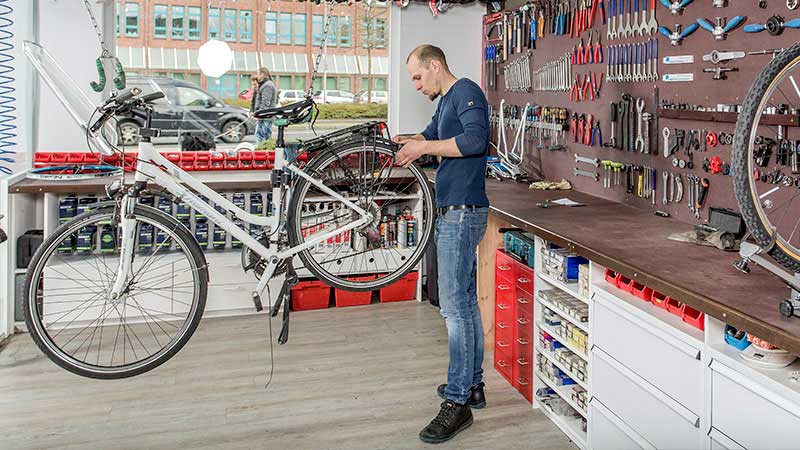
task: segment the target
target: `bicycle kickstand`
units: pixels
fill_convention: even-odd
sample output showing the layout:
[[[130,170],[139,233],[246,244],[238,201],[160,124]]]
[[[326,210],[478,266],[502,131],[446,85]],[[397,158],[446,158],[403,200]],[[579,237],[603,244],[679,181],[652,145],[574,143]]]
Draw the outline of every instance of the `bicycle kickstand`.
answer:
[[[283,301],[283,308],[282,327],[278,339],[279,344],[285,344],[288,340],[289,325],[290,305],[290,294],[291,288],[295,286],[298,282],[298,278],[293,266],[291,259],[287,261],[286,275],[279,294],[270,311],[270,315],[273,317],[277,316]]]

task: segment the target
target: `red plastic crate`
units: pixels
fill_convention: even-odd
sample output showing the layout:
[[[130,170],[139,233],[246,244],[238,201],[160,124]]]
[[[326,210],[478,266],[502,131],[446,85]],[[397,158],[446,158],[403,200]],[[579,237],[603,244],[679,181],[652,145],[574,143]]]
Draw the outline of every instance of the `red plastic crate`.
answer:
[[[370,304],[372,299],[372,291],[362,292],[354,292],[335,289],[334,292],[336,307],[359,306]],[[358,281],[368,281],[376,279],[374,275],[368,275],[370,276],[352,277],[348,277],[347,280]]]
[[[617,287],[622,290],[629,293],[632,293],[632,285],[634,281],[620,274],[618,278]]]
[[[193,152],[183,152],[185,153],[180,153],[180,160],[183,162],[194,162],[195,160],[195,153]]]
[[[195,163],[192,161],[181,161],[179,165],[184,171],[194,171],[195,169]]]
[[[88,153],[84,155],[84,162],[87,164],[93,164],[95,165],[100,163],[100,155],[96,153]]]
[[[73,164],[77,164],[84,163],[85,159],[85,153],[79,152],[69,152],[67,155],[67,162]]]
[[[34,156],[34,162],[39,163],[47,163],[51,161],[52,153],[50,152],[36,152]]]
[[[704,330],[704,313],[701,312],[689,306],[684,304],[682,312],[682,320],[700,330]]]
[[[101,161],[105,164],[116,166],[118,166],[120,161],[120,159],[119,155],[115,153],[116,154],[108,155],[102,155],[101,157]]]
[[[138,152],[126,152],[124,155],[124,166],[126,171],[135,171],[138,161]]]
[[[631,293],[635,296],[647,302],[651,302],[651,297],[654,290],[636,281],[632,281],[631,286]]]
[[[652,297],[652,303],[657,307],[667,310],[667,306],[669,297],[659,292],[653,290]]]
[[[297,311],[319,309],[323,309],[328,308],[331,288],[323,282],[314,280],[316,281],[306,281],[300,282],[291,289],[291,296],[292,310]]]
[[[416,288],[419,272],[410,272],[405,277],[386,287],[380,290],[380,301],[383,302],[406,301],[415,299]]]
[[[683,309],[683,304],[680,302],[668,296],[666,303],[666,309],[671,313],[679,317],[683,316],[682,315]]]
[[[66,164],[68,161],[68,153],[64,152],[53,152],[51,155],[50,162],[54,164],[60,165],[61,164]]]
[[[618,280],[620,275],[617,273],[609,269],[605,270],[604,278],[606,282],[616,287],[618,287]]]

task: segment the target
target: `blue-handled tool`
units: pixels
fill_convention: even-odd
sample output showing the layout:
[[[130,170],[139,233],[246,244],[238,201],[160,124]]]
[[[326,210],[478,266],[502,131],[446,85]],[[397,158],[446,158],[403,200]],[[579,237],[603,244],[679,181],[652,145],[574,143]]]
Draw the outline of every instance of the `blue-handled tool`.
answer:
[[[758,24],[749,24],[744,27],[744,32],[749,33],[757,33],[766,30],[768,31],[770,35],[775,36],[779,35],[783,32],[785,28],[791,28],[795,29],[800,28],[800,18],[794,19],[787,22],[784,21],[783,17],[779,16],[771,16],[764,25]]]
[[[684,39],[690,35],[700,27],[700,26],[696,21],[682,30],[682,26],[679,24],[675,24],[675,31],[670,33],[669,30],[664,27],[663,26],[659,27],[659,32],[670,39],[671,44],[674,46],[680,45],[683,39]]]
[[[728,33],[740,25],[745,20],[745,16],[736,16],[726,23],[726,18],[716,17],[716,25],[712,25],[710,22],[703,18],[697,19],[697,24],[704,29],[712,33],[716,40],[725,40]]]
[[[688,0],[674,1],[670,2],[669,0],[660,0],[662,5],[670,10],[671,14],[678,15],[682,14],[683,9],[690,4],[694,0]]]

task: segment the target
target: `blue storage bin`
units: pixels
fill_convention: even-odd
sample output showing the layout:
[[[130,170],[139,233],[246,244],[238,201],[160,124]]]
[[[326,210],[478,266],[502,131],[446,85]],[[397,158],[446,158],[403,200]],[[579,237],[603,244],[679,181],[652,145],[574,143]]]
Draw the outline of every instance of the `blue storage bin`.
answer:
[[[534,265],[535,240],[533,235],[520,231],[509,231],[504,233],[504,250],[518,259],[533,269]]]
[[[729,345],[741,351],[745,349],[751,345],[747,338],[747,333],[743,333],[743,335],[740,339],[734,338],[736,337],[730,335],[729,332],[733,332],[731,334],[736,334],[740,331],[730,325],[726,324],[725,328],[724,337],[725,342]]]

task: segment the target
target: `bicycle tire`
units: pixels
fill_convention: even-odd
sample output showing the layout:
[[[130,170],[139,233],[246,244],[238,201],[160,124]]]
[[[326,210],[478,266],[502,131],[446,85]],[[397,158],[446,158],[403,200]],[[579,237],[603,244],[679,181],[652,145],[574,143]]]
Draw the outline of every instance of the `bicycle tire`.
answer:
[[[38,291],[38,285],[45,267],[52,256],[57,254],[58,246],[95,218],[103,218],[113,215],[115,206],[107,204],[85,212],[58,227],[39,247],[31,261],[26,276],[23,302],[26,326],[38,348],[53,362],[64,369],[80,376],[97,379],[118,379],[130,377],[144,373],[154,369],[173,357],[188,341],[195,331],[202,317],[207,297],[208,273],[205,257],[196,241],[186,227],[174,218],[154,208],[138,204],[134,207],[134,216],[146,219],[146,223],[156,224],[175,233],[169,239],[177,239],[197,274],[195,285],[196,291],[190,310],[178,337],[172,340],[157,352],[142,361],[127,365],[110,367],[96,366],[79,361],[65,354],[47,333],[38,312],[38,296],[34,295],[34,290]],[[137,220],[137,231],[139,226],[140,220]]]
[[[385,287],[402,278],[415,267],[424,254],[433,237],[433,229],[435,221],[434,199],[430,183],[419,165],[413,163],[408,169],[419,183],[427,210],[423,212],[427,215],[427,220],[418,229],[417,247],[412,256],[397,269],[374,281],[359,281],[345,280],[332,274],[320,266],[308,250],[299,251],[298,255],[308,270],[318,278],[330,286],[343,290],[355,292],[371,291]],[[292,187],[288,209],[289,217],[287,221],[287,228],[290,245],[294,246],[302,244],[302,226],[298,218],[302,218],[302,206],[311,183],[300,176]],[[363,151],[364,143],[356,139],[341,143],[335,147],[319,151],[303,169],[317,179],[324,167],[358,149]],[[396,146],[387,140],[376,138],[373,149],[384,155],[394,158]],[[371,141],[368,146],[373,146]]]
[[[756,77],[745,98],[736,123],[732,148],[733,188],[743,218],[756,243],[762,247],[768,247],[773,241],[773,234],[768,225],[768,220],[762,217],[756,204],[758,195],[751,187],[751,178],[754,173],[752,150],[749,146],[751,133],[757,113],[762,110],[766,100],[764,96],[785,68],[794,64],[800,59],[800,41],[771,60]],[[768,254],[777,262],[792,272],[800,271],[800,255],[786,242],[779,236],[775,236],[775,245],[769,249]]]

